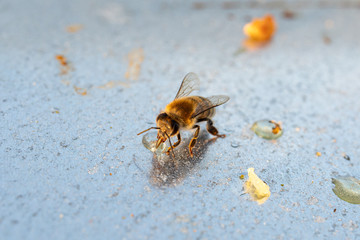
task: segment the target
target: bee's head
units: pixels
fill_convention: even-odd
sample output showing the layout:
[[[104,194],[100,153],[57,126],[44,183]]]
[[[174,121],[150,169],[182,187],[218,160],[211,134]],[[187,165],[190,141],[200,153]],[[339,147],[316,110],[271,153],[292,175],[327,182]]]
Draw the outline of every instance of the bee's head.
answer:
[[[157,127],[159,128],[157,137],[158,139],[156,147],[158,147],[161,143],[166,141],[169,138],[174,135],[178,133],[179,129],[179,124],[175,121],[169,116],[165,113],[160,113],[162,114],[159,114],[156,120]]]

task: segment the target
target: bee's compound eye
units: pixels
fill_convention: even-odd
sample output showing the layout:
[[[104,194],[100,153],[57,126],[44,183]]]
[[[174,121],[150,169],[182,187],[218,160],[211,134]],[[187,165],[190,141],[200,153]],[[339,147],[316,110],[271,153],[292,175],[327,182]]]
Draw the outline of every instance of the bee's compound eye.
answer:
[[[179,130],[179,125],[176,121],[172,120],[172,129],[171,127],[172,131],[171,135],[172,135],[176,134]]]
[[[158,115],[156,121],[158,121],[166,119],[168,116],[166,113],[162,113]]]

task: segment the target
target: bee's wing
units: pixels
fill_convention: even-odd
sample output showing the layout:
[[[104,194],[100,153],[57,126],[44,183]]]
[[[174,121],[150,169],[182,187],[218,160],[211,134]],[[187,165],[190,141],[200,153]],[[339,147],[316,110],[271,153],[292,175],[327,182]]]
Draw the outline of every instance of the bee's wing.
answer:
[[[184,78],[176,96],[175,99],[187,96],[193,91],[196,90],[198,90],[199,86],[199,82],[200,82],[198,77],[195,73],[189,72]]]
[[[215,95],[217,96],[213,96],[206,98],[210,103],[211,103],[209,107],[209,103],[204,101],[204,102],[201,103],[203,106],[198,107],[196,112],[192,115],[192,118],[194,118],[199,115],[211,109],[221,105],[225,103],[230,99],[228,96],[222,95]]]

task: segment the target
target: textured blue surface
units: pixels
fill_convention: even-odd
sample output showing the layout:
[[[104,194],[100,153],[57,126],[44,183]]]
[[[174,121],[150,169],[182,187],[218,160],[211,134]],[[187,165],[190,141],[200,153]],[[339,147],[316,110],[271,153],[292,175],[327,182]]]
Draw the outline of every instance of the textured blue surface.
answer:
[[[359,207],[340,200],[332,192],[331,176],[350,175],[360,179],[360,103],[360,13],[359,9],[327,9],[311,8],[297,9],[296,19],[281,18],[282,9],[223,9],[220,1],[199,11],[189,3],[159,1],[140,4],[136,1],[0,1],[0,128],[0,239],[229,239],[239,238],[306,239],[360,239]],[[215,126],[228,137],[206,145],[207,134],[203,133],[195,161],[185,156],[187,144],[180,145],[177,156],[183,156],[178,169],[170,164],[153,160],[150,152],[142,146],[141,137],[135,134],[153,125],[157,114],[174,97],[184,75],[191,71],[198,73],[202,83],[200,95],[227,94],[232,100],[219,108],[214,119]],[[243,39],[242,26],[252,17],[261,16],[270,11],[278,21],[278,30],[272,42],[263,49],[234,56]],[[256,174],[270,186],[271,196],[265,204],[259,206],[243,193],[243,181],[238,177],[250,167],[254,167]],[[275,142],[260,139],[249,130],[253,122],[265,118],[283,122],[284,135]],[[124,76],[128,66],[127,53],[136,48],[144,48],[144,57],[139,80],[126,80]],[[59,62],[54,57],[62,53],[71,63],[74,70],[60,76]],[[66,26],[80,24],[84,27],[75,33],[66,32]],[[120,85],[108,89],[98,88],[110,81],[121,81]],[[73,86],[87,89],[87,96],[78,95]],[[332,40],[329,44],[323,42],[324,35]],[[351,157],[350,161],[343,159],[344,152]]]

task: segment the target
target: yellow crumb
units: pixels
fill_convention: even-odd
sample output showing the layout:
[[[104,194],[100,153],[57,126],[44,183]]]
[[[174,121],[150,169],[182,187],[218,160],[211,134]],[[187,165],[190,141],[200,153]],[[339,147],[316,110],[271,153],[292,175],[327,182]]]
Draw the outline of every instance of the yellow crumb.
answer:
[[[244,184],[245,192],[249,193],[249,194],[253,200],[258,202],[259,205],[265,203],[270,196],[271,194],[269,186],[260,179],[254,172],[254,168],[249,168],[248,170],[248,174],[249,178]]]

